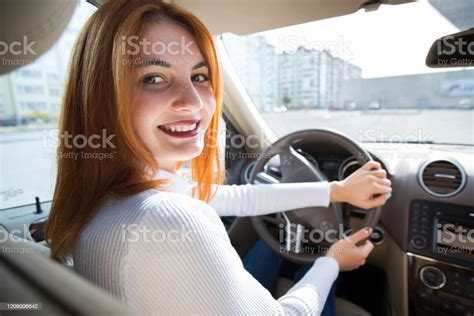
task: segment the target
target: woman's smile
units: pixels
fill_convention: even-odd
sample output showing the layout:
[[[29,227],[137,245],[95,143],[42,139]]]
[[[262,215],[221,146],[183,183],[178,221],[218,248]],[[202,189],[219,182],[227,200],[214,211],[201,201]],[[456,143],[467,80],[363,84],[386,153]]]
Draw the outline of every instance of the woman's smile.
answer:
[[[183,120],[161,125],[158,126],[158,129],[167,135],[178,138],[188,138],[193,137],[199,134],[199,129],[201,120],[195,120]]]

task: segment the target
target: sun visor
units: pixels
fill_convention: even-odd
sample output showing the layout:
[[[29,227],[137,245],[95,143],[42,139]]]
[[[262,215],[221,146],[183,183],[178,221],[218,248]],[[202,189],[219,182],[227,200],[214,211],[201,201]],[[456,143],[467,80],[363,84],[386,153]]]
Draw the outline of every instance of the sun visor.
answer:
[[[7,73],[34,61],[50,48],[58,39],[61,35],[70,21],[76,7],[76,0],[2,0],[0,4],[0,75]]]

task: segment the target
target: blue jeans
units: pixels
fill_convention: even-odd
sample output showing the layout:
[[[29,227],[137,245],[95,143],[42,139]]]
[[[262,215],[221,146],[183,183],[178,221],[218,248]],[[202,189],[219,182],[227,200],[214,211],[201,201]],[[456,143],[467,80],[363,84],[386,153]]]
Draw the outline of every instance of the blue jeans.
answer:
[[[283,258],[276,253],[262,240],[258,240],[248,253],[242,259],[245,269],[269,291],[273,295],[275,294],[276,284],[278,279],[281,263],[283,262]],[[329,293],[321,314],[323,316],[335,316],[335,307],[334,303],[335,297],[335,293],[336,289],[334,283]],[[310,263],[306,265],[302,265],[295,273],[294,278],[295,283],[302,278],[312,265]]]

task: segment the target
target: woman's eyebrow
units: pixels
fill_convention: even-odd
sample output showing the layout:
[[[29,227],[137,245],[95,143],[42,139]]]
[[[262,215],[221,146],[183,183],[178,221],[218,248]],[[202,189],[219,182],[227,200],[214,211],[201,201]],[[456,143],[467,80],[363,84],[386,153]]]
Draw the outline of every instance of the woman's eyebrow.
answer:
[[[172,65],[168,62],[164,60],[160,59],[153,58],[151,59],[145,59],[141,60],[138,64],[139,67],[151,66],[152,65],[158,66],[166,68],[172,68]],[[203,67],[208,67],[208,65],[206,61],[201,61],[193,66],[192,69],[193,70]]]
[[[208,65],[206,61],[202,61],[193,66],[192,70],[193,70],[203,67],[208,67]]]

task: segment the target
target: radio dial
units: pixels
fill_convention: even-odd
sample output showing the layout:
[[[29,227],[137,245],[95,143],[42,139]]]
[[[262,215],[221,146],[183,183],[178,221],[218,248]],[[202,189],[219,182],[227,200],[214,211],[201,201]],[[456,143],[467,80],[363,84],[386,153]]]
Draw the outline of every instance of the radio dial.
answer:
[[[446,283],[446,276],[443,271],[436,267],[432,266],[424,266],[420,271],[420,279],[425,286],[431,289],[436,290],[442,288]]]

